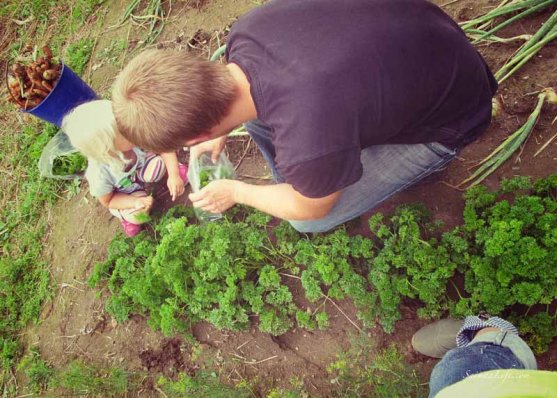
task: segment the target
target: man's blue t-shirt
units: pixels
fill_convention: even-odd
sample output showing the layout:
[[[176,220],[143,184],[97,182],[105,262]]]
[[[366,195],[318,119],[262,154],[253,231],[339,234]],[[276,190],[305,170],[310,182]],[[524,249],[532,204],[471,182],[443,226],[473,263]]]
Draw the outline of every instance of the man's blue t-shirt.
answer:
[[[436,6],[424,0],[273,0],[241,17],[231,28],[226,53],[228,62],[236,64],[243,70],[250,82],[258,118],[272,129],[278,171],[298,192],[309,197],[322,197],[354,184],[361,176],[360,150],[369,146],[382,144],[439,142],[454,148],[469,142],[486,129],[491,119],[491,100],[497,85],[485,63],[455,22]]]

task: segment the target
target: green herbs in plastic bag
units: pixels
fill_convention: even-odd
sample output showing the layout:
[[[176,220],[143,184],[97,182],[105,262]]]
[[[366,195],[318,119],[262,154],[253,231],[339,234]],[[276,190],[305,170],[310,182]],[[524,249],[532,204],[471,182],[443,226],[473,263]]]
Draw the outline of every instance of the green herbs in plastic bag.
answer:
[[[210,152],[205,152],[195,159],[192,155],[190,158],[188,173],[188,178],[193,192],[197,192],[206,186],[212,181],[222,179],[235,179],[235,172],[233,166],[224,153],[221,153],[216,163],[211,160]],[[222,218],[222,214],[209,213],[199,209],[195,209],[196,216],[201,221],[213,221]]]
[[[67,135],[60,130],[47,144],[43,150],[38,165],[41,176],[49,178],[70,180],[76,178],[82,178],[87,167],[87,159],[76,150],[71,144]]]

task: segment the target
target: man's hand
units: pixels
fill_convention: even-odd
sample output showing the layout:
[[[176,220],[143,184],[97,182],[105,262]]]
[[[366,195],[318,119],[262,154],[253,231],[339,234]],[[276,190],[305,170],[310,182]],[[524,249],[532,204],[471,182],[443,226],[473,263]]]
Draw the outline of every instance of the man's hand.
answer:
[[[167,186],[169,190],[172,200],[173,202],[178,197],[183,194],[185,190],[184,183],[182,179],[178,173],[178,175],[174,174],[169,174],[167,180]]]
[[[197,158],[203,153],[210,152],[213,163],[216,163],[220,154],[223,150],[226,144],[227,136],[223,136],[212,140],[202,142],[202,143],[195,145],[190,148],[190,156]]]
[[[243,183],[239,181],[222,179],[223,180],[216,180],[211,182],[205,187],[199,191],[189,195],[189,199],[191,200],[194,207],[198,208],[211,213],[222,213],[237,203],[237,193],[239,185]]]

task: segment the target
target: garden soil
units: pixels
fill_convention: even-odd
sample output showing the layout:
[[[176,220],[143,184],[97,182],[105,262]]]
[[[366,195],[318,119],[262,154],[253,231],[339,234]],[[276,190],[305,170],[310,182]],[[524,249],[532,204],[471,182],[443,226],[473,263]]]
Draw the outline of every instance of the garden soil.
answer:
[[[290,378],[300,377],[311,396],[327,396],[332,386],[326,368],[340,351],[348,349],[352,338],[362,326],[356,320],[355,311],[350,302],[340,302],[337,307],[327,302],[326,309],[331,318],[331,327],[325,331],[308,331],[296,329],[277,338],[258,332],[255,318],[251,330],[238,333],[220,331],[205,323],[192,326],[197,346],[179,337],[168,339],[150,329],[144,316],[136,315],[123,324],[117,324],[103,308],[108,292],[89,289],[85,283],[95,263],[105,258],[108,244],[121,227],[89,194],[84,184],[82,193],[68,201],[61,201],[53,213],[45,253],[50,262],[55,295],[44,307],[40,324],[25,331],[28,345],[38,347],[43,357],[54,366],[61,367],[75,358],[105,366],[112,364],[149,373],[139,396],[158,396],[152,382],[161,374],[171,377],[182,371],[190,374],[209,363],[229,382],[238,382],[244,379],[256,381],[255,391],[260,394],[274,387],[288,387]],[[469,175],[469,169],[499,145],[502,140],[522,124],[534,107],[537,92],[546,87],[557,88],[557,42],[552,42],[512,78],[502,84],[497,96],[503,107],[489,129],[480,139],[462,150],[455,161],[435,177],[396,195],[378,209],[387,213],[400,204],[423,202],[436,217],[451,227],[460,223],[463,207],[462,192],[453,187]],[[156,47],[188,49],[206,57],[220,42],[234,19],[258,4],[250,0],[209,0],[205,1],[174,1],[170,19]],[[557,115],[557,107],[546,105],[534,131],[523,149],[484,182],[494,188],[501,179],[516,175],[545,176],[557,170],[557,145],[551,145],[534,159],[533,154],[557,131],[557,124],[550,123]],[[377,329],[365,330],[375,350],[395,343],[425,380],[436,361],[412,352],[410,342],[412,334],[427,322],[416,318],[416,302],[405,302],[401,309],[403,318],[390,336]],[[246,137],[232,139],[229,154],[240,178],[256,183],[269,183],[269,171],[253,142]],[[140,41],[125,26],[103,31],[91,63],[90,79],[97,90],[106,93],[118,69],[101,61],[97,55],[110,38],[127,36],[131,51]],[[498,2],[482,0],[471,1],[461,0],[444,8],[458,22],[483,13]],[[493,44],[477,47],[493,70],[497,70],[516,48],[517,44]],[[551,13],[546,12],[507,27],[500,35],[509,36],[534,32]],[[103,30],[115,25],[128,2],[120,0],[115,2],[106,16]],[[539,357],[540,369],[557,369],[557,342],[553,342],[549,352]],[[297,280],[289,280],[289,284],[299,304],[309,307]],[[353,231],[367,233],[365,225],[370,213],[350,225]],[[163,187],[159,192],[160,212],[171,205]],[[185,195],[177,201],[187,203]]]

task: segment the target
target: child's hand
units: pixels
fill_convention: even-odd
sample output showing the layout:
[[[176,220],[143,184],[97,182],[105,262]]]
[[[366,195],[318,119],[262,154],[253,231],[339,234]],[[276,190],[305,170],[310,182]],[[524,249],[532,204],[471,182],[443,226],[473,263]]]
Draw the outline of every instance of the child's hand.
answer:
[[[173,202],[178,196],[184,193],[185,189],[184,184],[184,180],[180,176],[180,166],[175,152],[167,152],[160,155],[164,161],[168,174],[167,185]]]
[[[147,196],[143,197],[140,197],[135,199],[135,209],[143,209],[147,212],[149,212],[154,204],[154,200],[152,196]]]
[[[179,196],[183,194],[185,190],[184,183],[182,179],[179,174],[169,174],[167,181],[167,185],[171,196],[173,201]]]

